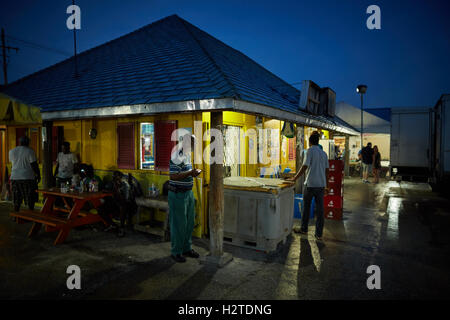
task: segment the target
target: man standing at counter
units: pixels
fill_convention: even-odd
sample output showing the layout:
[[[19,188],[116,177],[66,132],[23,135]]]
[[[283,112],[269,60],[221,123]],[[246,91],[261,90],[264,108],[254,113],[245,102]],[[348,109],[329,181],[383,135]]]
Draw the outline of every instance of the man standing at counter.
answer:
[[[170,221],[171,243],[171,248],[172,258],[178,262],[186,262],[185,256],[193,258],[199,258],[199,254],[193,250],[191,246],[192,242],[192,234],[194,227],[194,221],[195,217],[194,208],[195,202],[192,190],[193,184],[193,178],[200,174],[201,170],[197,169],[193,170],[190,158],[191,151],[195,143],[195,136],[190,134],[185,134],[181,143],[182,148],[175,148],[175,151],[171,154],[170,167],[169,194],[168,195]]]
[[[318,241],[322,240],[324,221],[324,196],[327,189],[327,185],[329,169],[327,154],[318,146],[320,137],[318,134],[312,134],[309,139],[309,142],[311,146],[307,151],[303,164],[299,172],[292,178],[286,179],[289,181],[295,181],[306,172],[304,199],[304,211],[302,215],[301,229],[293,231],[303,234],[307,234],[309,220],[309,216],[312,200],[314,197],[317,209],[316,214],[316,225],[315,236]]]

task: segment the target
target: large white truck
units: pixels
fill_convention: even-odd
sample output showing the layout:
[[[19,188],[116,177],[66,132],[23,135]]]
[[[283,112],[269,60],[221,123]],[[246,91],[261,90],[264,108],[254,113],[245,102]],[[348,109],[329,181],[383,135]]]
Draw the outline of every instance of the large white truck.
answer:
[[[390,162],[391,176],[407,180],[419,179],[423,181],[428,181],[430,177],[430,168],[431,136],[430,131],[431,125],[430,108],[416,107],[418,108],[391,108],[391,131],[390,154]]]
[[[431,186],[436,190],[445,191],[449,192],[450,180],[450,94],[443,94],[438,101],[432,111],[432,131],[431,158],[430,165],[432,173]]]

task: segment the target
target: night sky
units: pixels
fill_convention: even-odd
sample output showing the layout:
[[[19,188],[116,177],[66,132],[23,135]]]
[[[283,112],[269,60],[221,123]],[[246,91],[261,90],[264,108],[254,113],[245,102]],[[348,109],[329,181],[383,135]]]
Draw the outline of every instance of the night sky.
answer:
[[[337,101],[343,100],[359,107],[359,97],[355,91],[356,85],[362,83],[368,85],[368,91],[365,97],[365,107],[433,106],[442,93],[450,93],[450,1],[425,0],[421,1],[370,1],[342,0],[288,1],[180,0],[141,1],[135,0],[89,0],[75,0],[81,8],[81,30],[77,31],[78,53],[123,35],[172,14],[176,14],[234,48],[242,52],[289,83],[297,83],[304,79],[311,79],[323,87],[330,86],[337,92]],[[0,25],[5,29],[8,45],[21,48],[18,53],[9,52],[8,79],[11,82],[67,58],[73,51],[73,33],[66,28],[66,9],[72,0],[47,1],[43,0],[2,1],[0,8]],[[366,8],[374,3],[381,8],[381,30],[369,30],[366,26]],[[28,41],[53,50],[40,49],[11,38]]]

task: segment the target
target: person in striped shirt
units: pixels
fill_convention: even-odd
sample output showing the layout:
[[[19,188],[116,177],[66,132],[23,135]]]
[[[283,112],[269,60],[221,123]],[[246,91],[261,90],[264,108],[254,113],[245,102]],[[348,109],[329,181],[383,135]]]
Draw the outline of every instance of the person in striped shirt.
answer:
[[[193,170],[192,165],[190,160],[191,150],[195,143],[195,136],[190,134],[185,134],[181,143],[181,148],[177,148],[171,155],[170,164],[170,169],[169,192],[168,197],[169,207],[171,238],[171,250],[172,258],[178,262],[186,262],[185,256],[194,258],[198,258],[199,254],[192,249],[192,234],[194,227],[194,221],[195,217],[194,208],[195,202],[192,190],[193,184],[193,178],[200,174],[201,170],[197,169]]]

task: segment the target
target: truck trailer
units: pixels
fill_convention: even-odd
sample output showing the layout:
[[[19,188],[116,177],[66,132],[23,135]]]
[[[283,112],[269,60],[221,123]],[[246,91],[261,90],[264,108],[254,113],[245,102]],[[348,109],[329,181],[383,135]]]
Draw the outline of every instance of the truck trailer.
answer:
[[[431,117],[432,115],[432,126],[431,130],[432,134],[431,155],[430,163],[432,178],[430,183],[433,189],[437,191],[445,191],[449,192],[450,182],[450,104],[450,94],[443,94],[438,101],[432,110]]]
[[[391,108],[391,115],[390,167],[391,176],[399,180],[413,180],[428,181],[430,176],[430,155],[431,135],[430,131],[431,125],[430,108],[418,107],[413,108]]]

